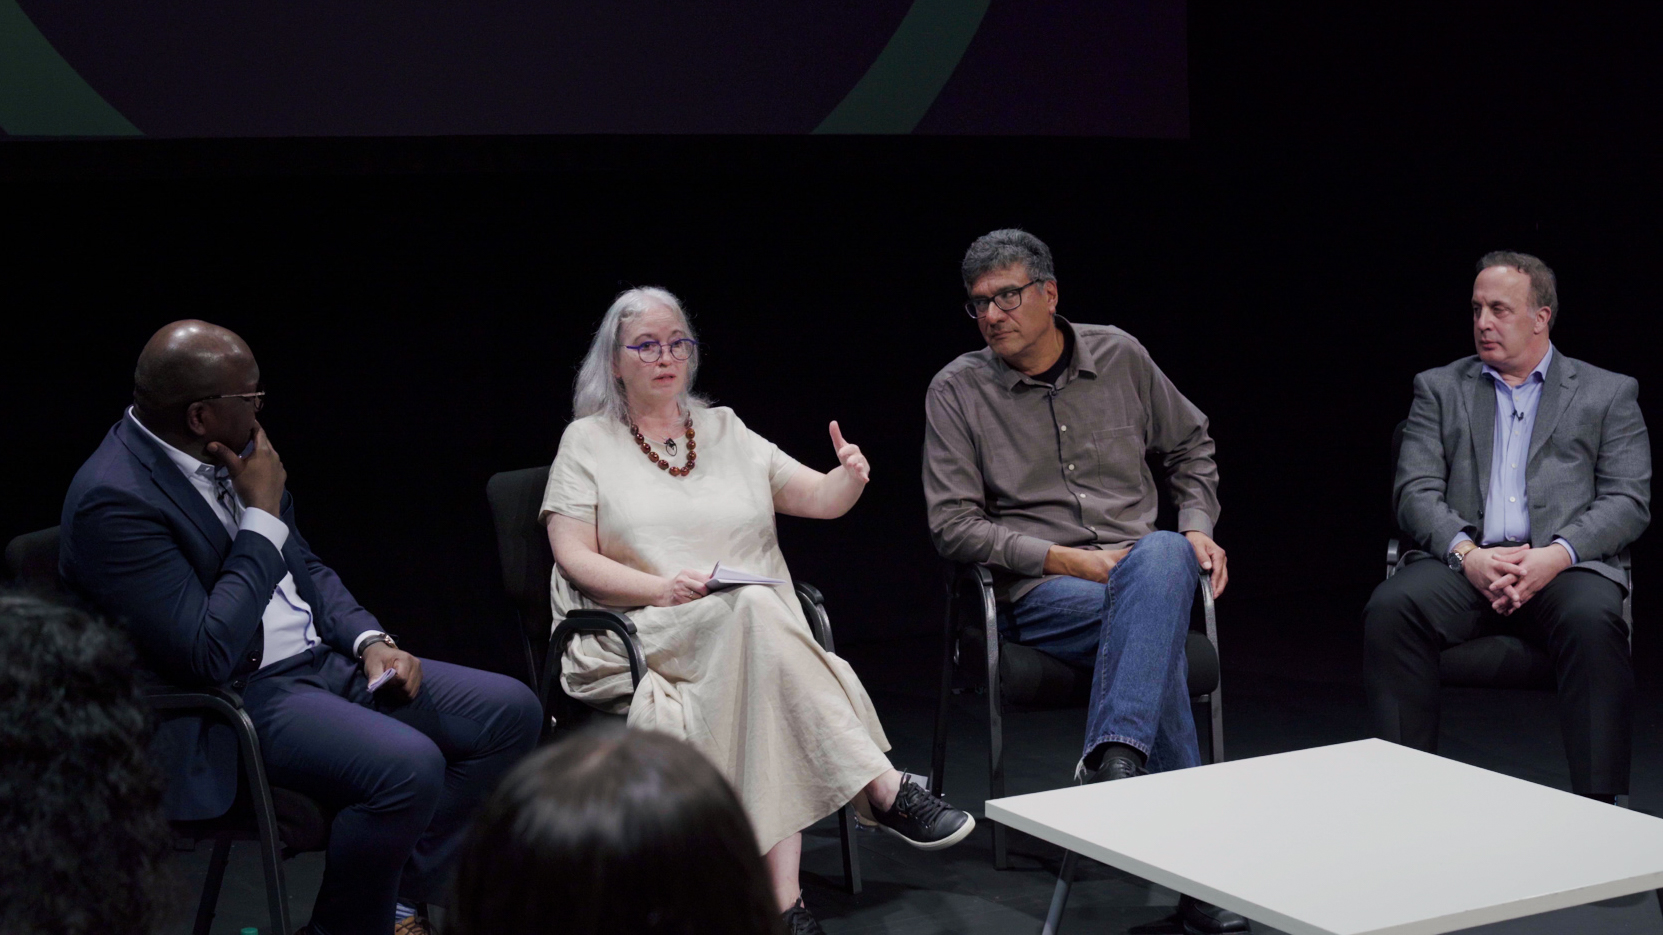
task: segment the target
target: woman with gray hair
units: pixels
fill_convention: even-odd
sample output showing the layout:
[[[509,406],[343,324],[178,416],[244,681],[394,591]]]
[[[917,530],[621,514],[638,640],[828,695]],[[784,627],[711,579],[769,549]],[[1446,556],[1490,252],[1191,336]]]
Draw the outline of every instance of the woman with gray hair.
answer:
[[[661,288],[624,291],[605,314],[581,367],[574,391],[574,419],[563,435],[540,510],[558,565],[551,582],[555,621],[576,608],[603,606],[627,613],[636,628],[648,670],[633,693],[627,659],[611,634],[578,636],[566,648],[560,677],[567,694],[600,708],[627,713],[629,726],[666,732],[687,741],[712,761],[736,790],[757,835],[780,907],[792,932],[820,931],[802,904],[797,879],[802,830],[853,799],[866,820],[924,850],[948,847],[971,833],[974,820],[902,779],[884,754],[890,748],[869,697],[849,665],[817,645],[789,584],[707,588],[717,562],[788,583],[791,577],[776,540],[774,513],[828,519],[843,515],[858,500],[870,476],[867,460],[832,421],[829,431],[840,465],[826,475],[803,465],[745,426],[730,408],[712,406],[690,391],[699,363],[699,344],[677,298]]]

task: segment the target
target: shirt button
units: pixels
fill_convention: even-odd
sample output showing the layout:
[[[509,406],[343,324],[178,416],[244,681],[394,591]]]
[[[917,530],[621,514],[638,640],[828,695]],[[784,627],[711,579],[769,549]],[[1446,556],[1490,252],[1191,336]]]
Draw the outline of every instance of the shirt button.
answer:
[[[1065,432],[1067,431],[1067,426],[1065,425],[1060,425],[1060,431]]]
[[[1081,499],[1085,499],[1085,495],[1082,493],[1077,496]]]
[[[1075,470],[1075,465],[1071,463],[1067,465],[1067,470],[1071,471]]]
[[[1509,502],[1516,502],[1516,497],[1509,497]]]

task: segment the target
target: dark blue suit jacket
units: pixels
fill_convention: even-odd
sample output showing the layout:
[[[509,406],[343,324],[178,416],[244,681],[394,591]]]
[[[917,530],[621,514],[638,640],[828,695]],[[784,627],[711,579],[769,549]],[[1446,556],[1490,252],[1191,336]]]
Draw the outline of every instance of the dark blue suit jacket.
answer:
[[[353,640],[365,630],[382,629],[374,617],[357,603],[335,574],[314,555],[296,527],[292,497],[285,491],[280,512],[290,533],[281,552],[263,535],[244,530],[232,538],[203,498],[156,442],[124,416],[75,476],[63,506],[60,569],[65,582],[127,628],[146,666],[167,680],[187,686],[213,685],[239,689],[262,662],[264,609],[285,573],[292,573],[300,596],[312,607],[317,634],[333,650],[351,656]],[[220,816],[233,804],[237,785],[235,737],[228,727],[194,717],[178,717],[160,724],[152,749],[168,778],[165,806],[171,819],[200,819]]]

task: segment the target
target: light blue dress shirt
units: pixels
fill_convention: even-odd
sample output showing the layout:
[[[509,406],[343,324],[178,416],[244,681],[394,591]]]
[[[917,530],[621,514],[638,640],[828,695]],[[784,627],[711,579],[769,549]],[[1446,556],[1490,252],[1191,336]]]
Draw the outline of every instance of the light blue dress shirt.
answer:
[[[1526,486],[1526,471],[1535,417],[1548,370],[1555,352],[1551,344],[1548,351],[1519,387],[1510,386],[1498,371],[1486,364],[1481,373],[1494,384],[1496,405],[1495,424],[1482,541],[1487,546],[1507,541],[1530,542],[1529,502]],[[1563,537],[1556,537],[1553,542],[1564,547],[1574,563],[1579,560],[1574,549]],[[1463,531],[1451,539],[1447,552],[1471,537]]]

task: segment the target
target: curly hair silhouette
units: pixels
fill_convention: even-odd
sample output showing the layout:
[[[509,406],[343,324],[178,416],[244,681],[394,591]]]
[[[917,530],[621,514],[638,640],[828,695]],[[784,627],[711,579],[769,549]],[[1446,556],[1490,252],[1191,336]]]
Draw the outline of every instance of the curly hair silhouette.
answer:
[[[11,935],[75,935],[116,932],[150,933],[175,913],[178,885],[166,862],[171,840],[161,808],[162,781],[145,756],[152,725],[134,678],[135,655],[122,633],[85,612],[35,596],[0,593],[0,930]]]

